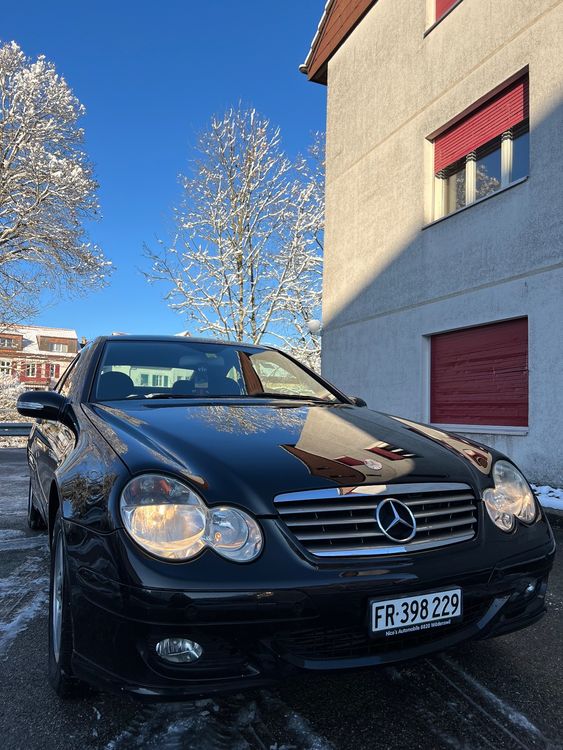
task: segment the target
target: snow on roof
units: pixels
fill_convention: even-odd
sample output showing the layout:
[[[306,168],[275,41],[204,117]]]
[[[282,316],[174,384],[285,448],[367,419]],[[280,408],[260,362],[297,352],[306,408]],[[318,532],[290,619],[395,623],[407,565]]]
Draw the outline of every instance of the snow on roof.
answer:
[[[0,326],[0,334],[14,334],[23,336],[23,351],[27,353],[45,353],[44,350],[39,350],[38,337],[45,336],[54,338],[73,339],[77,341],[78,337],[75,329],[24,325],[12,325]],[[76,356],[71,351],[69,354],[57,352],[57,356]]]
[[[300,72],[306,74],[310,80],[327,84],[326,65],[328,61],[377,0],[326,0],[325,7],[305,60],[299,67]],[[316,52],[324,46],[329,48],[323,51],[319,60],[315,61]],[[322,41],[326,30],[327,38]],[[333,30],[328,28],[334,22]],[[309,70],[313,64],[313,73]]]
[[[8,325],[4,327],[0,325],[0,331],[7,333],[9,332],[19,334],[26,336],[33,335],[41,335],[62,338],[67,338],[78,339],[77,333],[74,329],[66,328],[58,328],[41,326],[21,325]]]
[[[308,53],[304,62],[299,67],[299,71],[303,73],[307,73],[308,67],[315,48],[327,19],[330,8],[334,1],[335,0],[326,0],[325,6],[315,34],[311,43]]]

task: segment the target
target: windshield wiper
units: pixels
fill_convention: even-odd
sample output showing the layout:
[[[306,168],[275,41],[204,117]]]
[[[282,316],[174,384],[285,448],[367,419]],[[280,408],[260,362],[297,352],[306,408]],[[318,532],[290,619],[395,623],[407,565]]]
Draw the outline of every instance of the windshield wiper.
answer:
[[[267,392],[262,392],[255,394],[228,394],[206,395],[187,394],[158,392],[141,395],[130,396],[129,399],[191,399],[208,400],[232,398],[237,399],[260,398],[265,398],[291,400],[312,401],[316,403],[331,404],[339,402],[335,399],[328,400],[320,397],[297,394],[294,395],[285,393]]]
[[[221,398],[221,396],[215,396],[211,397],[192,394],[170,393],[165,393],[162,392],[158,393],[150,393],[140,397],[142,398],[155,399],[190,399],[213,398]]]
[[[308,396],[300,394],[294,394],[271,392],[259,392],[261,393],[249,394],[248,397],[255,398],[267,398],[291,400],[295,400],[312,401],[325,404],[337,403],[336,399],[327,399],[315,396]]]

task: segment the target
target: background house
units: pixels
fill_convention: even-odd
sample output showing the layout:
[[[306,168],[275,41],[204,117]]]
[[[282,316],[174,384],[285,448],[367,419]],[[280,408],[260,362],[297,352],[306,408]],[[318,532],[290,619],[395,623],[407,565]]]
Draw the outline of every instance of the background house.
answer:
[[[563,7],[562,0],[331,0],[327,5],[303,69],[311,80],[328,86],[326,210],[322,372],[348,392],[364,397],[372,407],[457,431],[496,447],[512,456],[533,480],[555,484],[563,481],[561,442],[563,427]]]
[[[47,389],[53,380],[58,380],[78,352],[78,341],[76,332],[72,329],[21,325],[0,327],[0,375],[6,375],[16,378],[30,389]]]

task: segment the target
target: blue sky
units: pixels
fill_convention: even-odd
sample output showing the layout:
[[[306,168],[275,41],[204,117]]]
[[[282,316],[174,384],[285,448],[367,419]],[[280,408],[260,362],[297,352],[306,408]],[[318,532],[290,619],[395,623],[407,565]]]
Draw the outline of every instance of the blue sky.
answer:
[[[46,54],[88,110],[82,124],[86,132],[86,149],[95,166],[103,218],[90,227],[91,239],[100,245],[117,266],[109,287],[78,300],[62,301],[44,310],[35,323],[76,328],[80,336],[92,337],[110,331],[173,333],[188,327],[184,320],[165,306],[162,287],[147,284],[139,270],[146,262],[142,257],[142,244],[171,234],[171,210],[179,197],[178,173],[187,171],[193,143],[213,113],[220,113],[240,100],[253,106],[281,127],[286,150],[291,154],[306,150],[312,131],[325,129],[326,89],[308,82],[297,67],[304,60],[324,6],[324,0],[166,0],[159,2],[121,0],[90,2],[33,0],[25,3],[11,3],[2,9],[1,41],[16,40],[27,55]]]

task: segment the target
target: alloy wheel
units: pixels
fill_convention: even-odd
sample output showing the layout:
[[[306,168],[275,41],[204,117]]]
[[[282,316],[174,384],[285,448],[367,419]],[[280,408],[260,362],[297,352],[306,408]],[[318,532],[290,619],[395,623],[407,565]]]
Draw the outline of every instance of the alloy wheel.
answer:
[[[52,593],[52,635],[53,653],[56,661],[59,661],[61,645],[62,623],[63,592],[64,580],[64,570],[63,547],[61,538],[61,534],[57,534],[54,565],[53,595]]]

